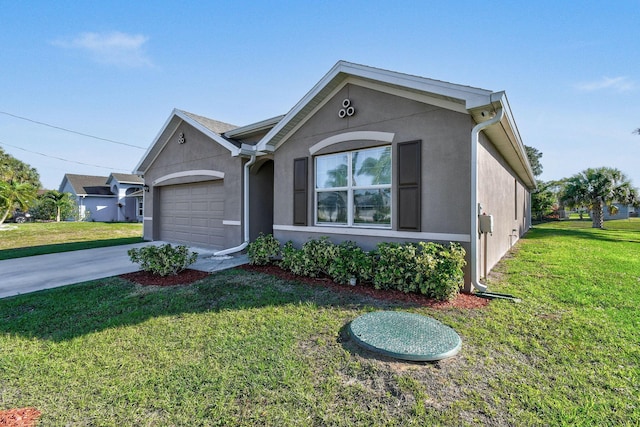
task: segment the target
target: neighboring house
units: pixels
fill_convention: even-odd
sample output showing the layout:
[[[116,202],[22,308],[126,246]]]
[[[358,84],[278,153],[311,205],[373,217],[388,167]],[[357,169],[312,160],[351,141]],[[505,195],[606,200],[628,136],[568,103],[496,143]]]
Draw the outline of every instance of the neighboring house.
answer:
[[[143,179],[136,175],[113,173],[108,176],[100,176],[65,174],[59,188],[59,192],[68,192],[74,196],[78,206],[78,217],[85,220],[103,222],[141,222],[143,215]]]
[[[241,250],[261,232],[271,233],[282,242],[292,239],[298,246],[311,238],[327,236],[334,242],[352,240],[369,250],[381,241],[432,241],[461,243],[468,253],[464,290],[484,289],[479,280],[530,227],[530,193],[536,183],[505,94],[340,61],[286,114],[240,128],[180,110],[173,111],[134,171],[143,176],[151,191],[145,195],[144,232],[145,240],[161,240],[220,249]],[[479,215],[493,217],[492,233],[480,234]]]
[[[626,205],[618,203],[613,203],[618,209],[615,215],[612,215],[607,207],[604,208],[604,220],[628,219],[634,211],[634,207],[630,205]]]

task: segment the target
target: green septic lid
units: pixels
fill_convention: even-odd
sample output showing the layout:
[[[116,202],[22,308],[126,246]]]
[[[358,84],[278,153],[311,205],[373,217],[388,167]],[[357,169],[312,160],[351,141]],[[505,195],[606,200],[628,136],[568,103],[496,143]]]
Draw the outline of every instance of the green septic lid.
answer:
[[[353,320],[349,326],[349,330],[352,336],[359,345],[378,353],[398,359],[416,361],[435,361],[454,356],[459,352],[462,342],[458,334],[451,328],[432,318],[412,313],[389,311],[380,311],[364,314]]]

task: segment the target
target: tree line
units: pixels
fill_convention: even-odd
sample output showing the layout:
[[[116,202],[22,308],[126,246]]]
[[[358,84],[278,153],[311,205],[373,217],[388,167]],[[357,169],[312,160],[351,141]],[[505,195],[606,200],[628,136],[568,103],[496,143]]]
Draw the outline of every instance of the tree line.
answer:
[[[638,189],[632,186],[631,182],[624,173],[615,168],[607,167],[589,168],[570,177],[546,182],[538,179],[543,169],[540,160],[543,154],[533,147],[525,146],[528,158],[537,181],[537,188],[532,194],[532,214],[537,215],[540,220],[547,214],[563,208],[576,209],[587,209],[590,213],[593,228],[604,228],[604,209],[608,210],[610,214],[615,215],[618,211],[616,204],[629,206],[640,207],[640,193]]]
[[[55,190],[39,191],[41,187],[40,178],[36,169],[10,155],[0,148],[0,224],[2,224],[18,210],[26,211],[28,209],[34,219],[59,221],[64,218],[73,217],[77,214],[77,207],[75,201],[70,193],[61,193]]]

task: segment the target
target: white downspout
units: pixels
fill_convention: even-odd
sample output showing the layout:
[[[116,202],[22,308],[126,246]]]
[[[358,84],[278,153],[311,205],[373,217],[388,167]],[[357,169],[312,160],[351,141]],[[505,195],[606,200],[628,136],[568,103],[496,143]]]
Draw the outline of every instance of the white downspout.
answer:
[[[471,224],[470,263],[471,283],[474,288],[481,292],[487,292],[487,286],[479,282],[480,270],[480,264],[478,258],[478,246],[479,242],[478,223],[479,210],[478,197],[478,155],[479,135],[481,131],[501,121],[504,116],[504,110],[500,107],[496,112],[495,116],[489,120],[478,124],[472,129],[471,136],[471,216]]]
[[[222,250],[214,253],[214,256],[221,256],[239,252],[246,248],[250,240],[249,231],[249,172],[250,166],[254,164],[256,160],[256,154],[254,151],[251,155],[250,160],[244,165],[243,206],[243,220],[244,238],[243,242],[238,246]]]

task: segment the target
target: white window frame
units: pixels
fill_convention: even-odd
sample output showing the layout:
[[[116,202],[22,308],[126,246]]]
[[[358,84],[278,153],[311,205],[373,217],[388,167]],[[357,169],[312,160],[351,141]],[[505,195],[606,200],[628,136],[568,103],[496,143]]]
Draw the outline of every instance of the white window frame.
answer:
[[[393,186],[391,181],[389,184],[384,184],[361,186],[352,186],[353,178],[353,153],[372,149],[389,147],[390,151],[390,167],[393,172],[393,151],[391,145],[367,147],[349,151],[343,152],[332,153],[314,156],[314,177],[313,181],[314,201],[314,225],[320,227],[357,228],[392,229],[393,219]],[[354,190],[374,190],[376,189],[390,189],[390,202],[389,224],[372,224],[368,223],[364,224],[354,222]],[[317,183],[318,159],[325,157],[347,154],[347,186],[341,187],[319,188]],[[318,194],[324,192],[343,192],[347,191],[347,223],[345,224],[330,222],[318,222]]]

